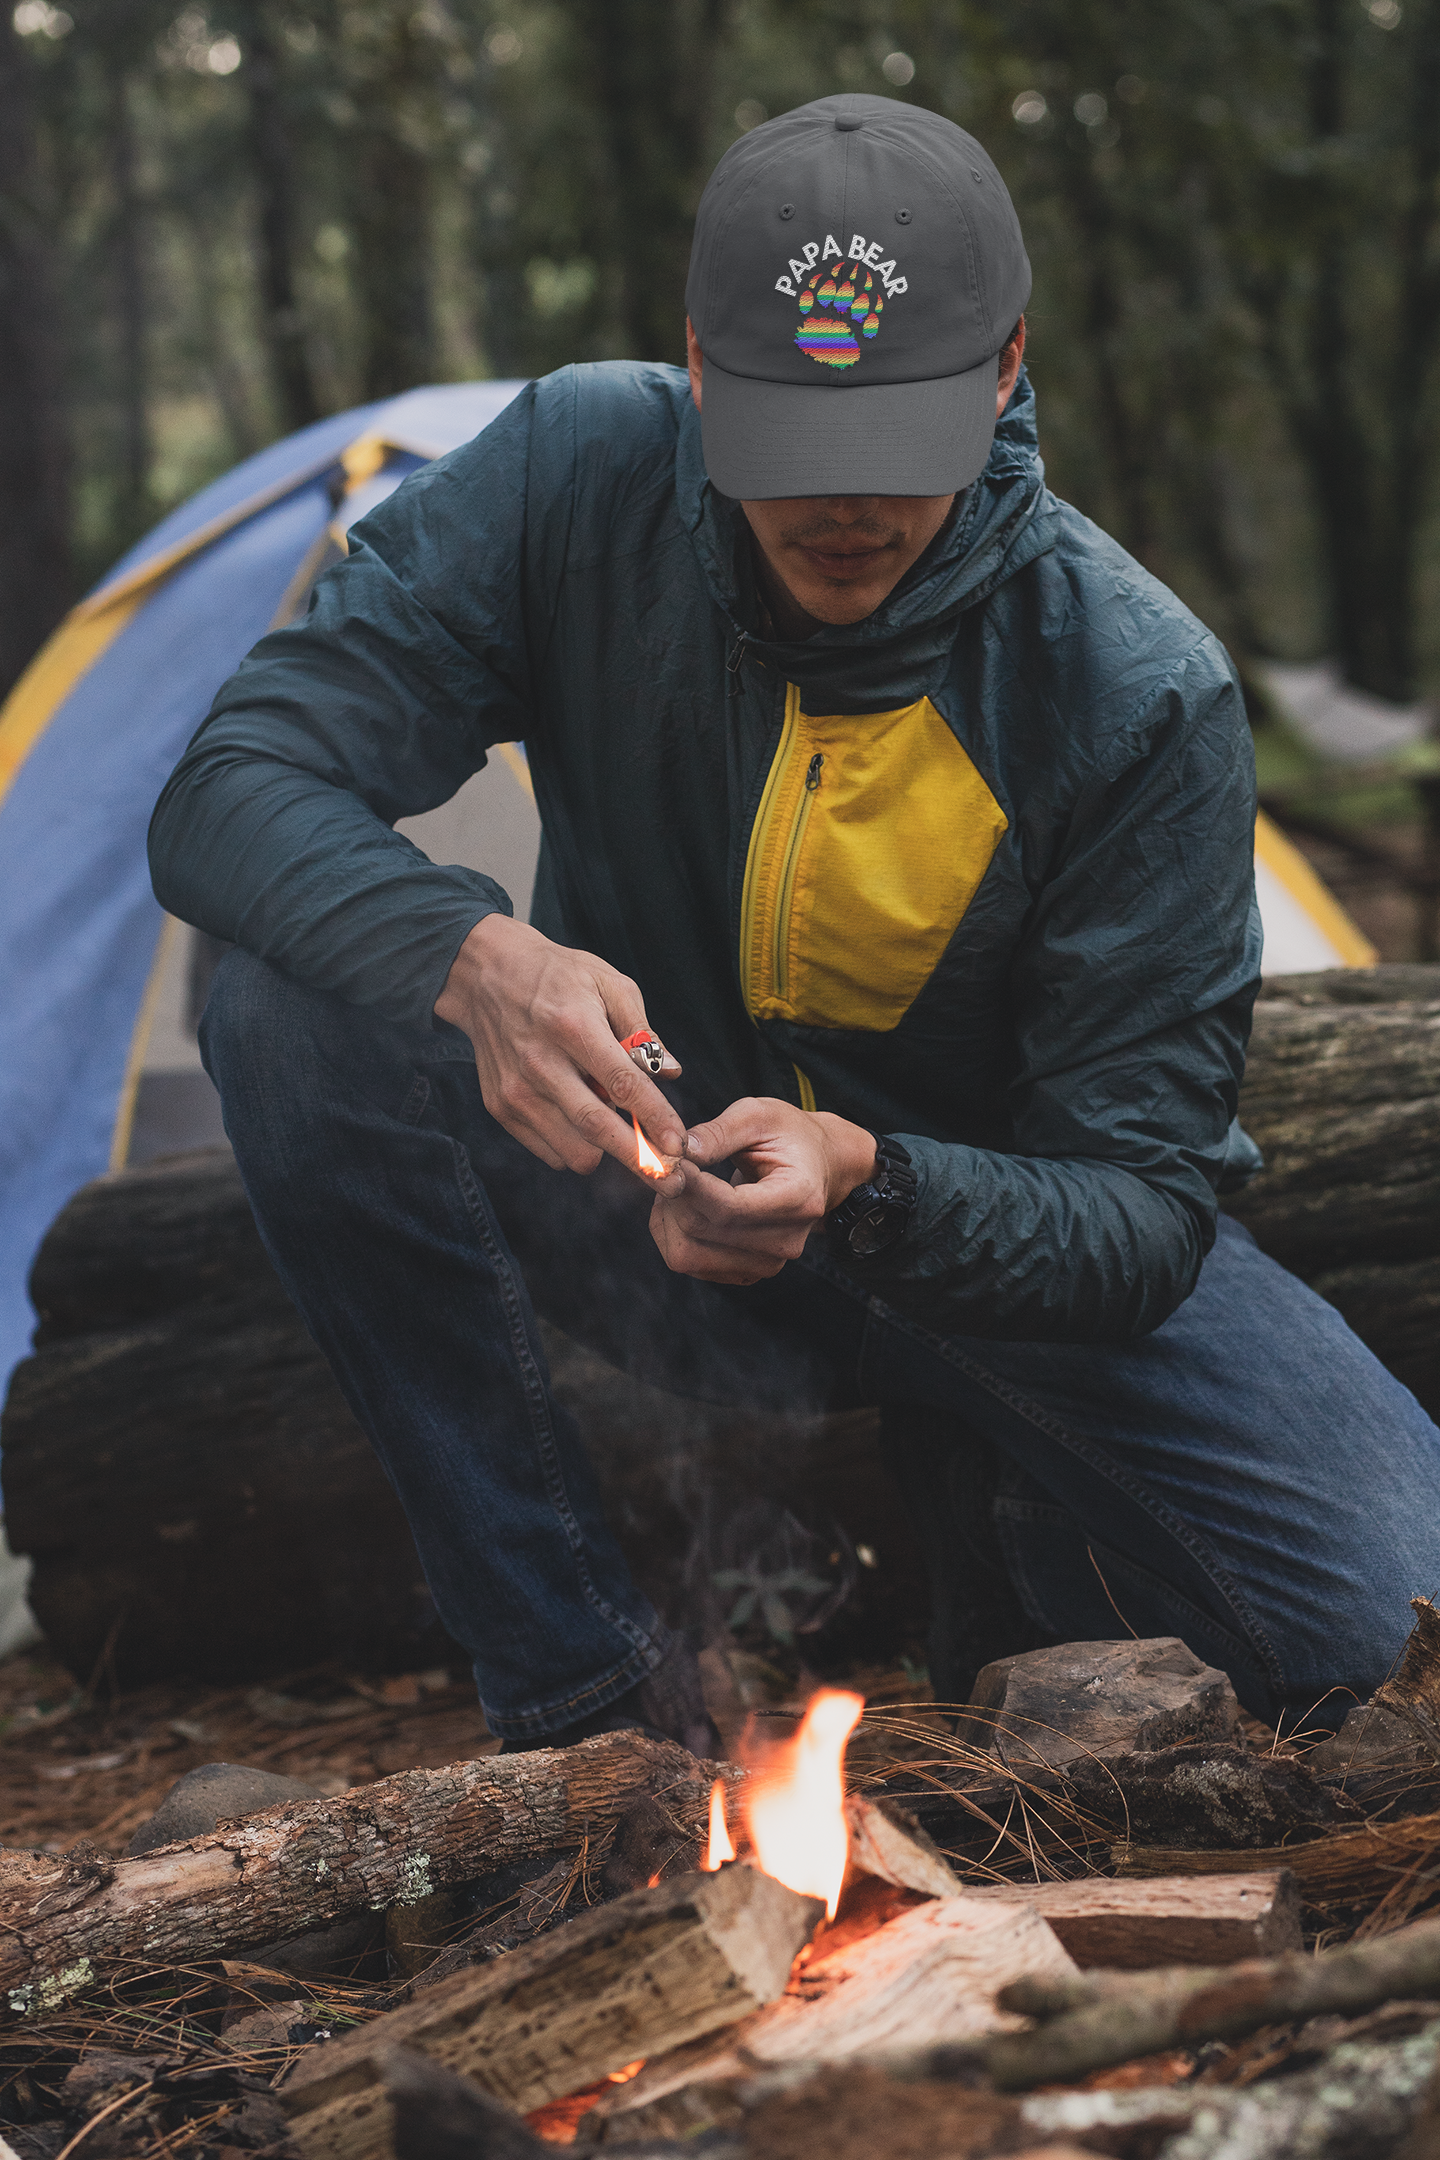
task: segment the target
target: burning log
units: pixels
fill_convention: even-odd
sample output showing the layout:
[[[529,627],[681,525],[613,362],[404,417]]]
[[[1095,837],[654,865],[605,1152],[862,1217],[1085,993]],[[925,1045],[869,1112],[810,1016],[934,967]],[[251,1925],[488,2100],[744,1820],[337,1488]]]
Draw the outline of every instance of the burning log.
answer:
[[[1080,1976],[1048,1925],[1025,1906],[982,1902],[964,1896],[926,1902],[826,1957],[823,1934],[790,1993],[732,2030],[720,2047],[684,2050],[652,2061],[614,2097],[597,2102],[593,2120],[635,2115],[626,2132],[662,2135],[686,2128],[685,2088],[725,2086],[753,2075],[757,2068],[803,2063],[838,2064],[933,2045],[971,2043],[1018,2022],[995,2004],[998,1987],[1037,1966],[1062,1986]]]
[[[618,2073],[658,2048],[671,2049],[735,2023],[782,1993],[795,1956],[822,1915],[819,1903],[742,1864],[631,1893],[476,1973],[462,1974],[318,2053],[282,2090],[292,2141],[304,2160],[380,2160],[394,2151],[384,2065],[395,2048],[414,2050],[472,2078],[484,2091],[524,2113]]]
[[[1112,2065],[1174,2048],[1195,2048],[1209,2040],[1234,2040],[1263,2026],[1329,2015],[1354,2016],[1386,2002],[1440,1999],[1440,1921],[1421,1921],[1392,1935],[1307,1956],[1300,1952],[1218,1968],[1151,1971],[1139,1976],[1080,1975],[1062,1979],[1025,1978],[1000,1990],[1002,2008],[1043,2020],[1035,2031],[998,2036],[984,2051],[984,2064],[998,2089],[1011,2091],[1076,2079]]]
[[[436,1771],[408,1771],[325,1801],[286,1803],[181,1845],[114,1863],[62,1855],[0,1854],[0,1988],[13,2011],[47,2009],[91,1987],[106,1968],[125,1959],[155,1965],[213,1958],[367,1911],[415,1901],[518,1857],[577,1845],[598,1823],[612,1821],[643,1795],[664,1791],[671,1814],[702,1829],[711,1779],[684,1749],[628,1732],[598,1736],[570,1749],[490,1757]]]

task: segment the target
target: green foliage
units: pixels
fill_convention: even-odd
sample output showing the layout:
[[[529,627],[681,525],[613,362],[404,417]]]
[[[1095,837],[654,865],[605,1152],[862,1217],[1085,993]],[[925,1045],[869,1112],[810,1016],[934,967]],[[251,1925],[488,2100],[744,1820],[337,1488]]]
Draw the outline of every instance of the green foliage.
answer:
[[[688,226],[707,172],[730,141],[771,114],[830,91],[863,90],[927,104],[973,130],[997,158],[1019,205],[1037,277],[1027,323],[1051,480],[1182,592],[1238,654],[1337,652],[1351,678],[1393,696],[1434,680],[1433,358],[1440,316],[1440,0],[887,0],[187,0],[20,0],[15,28],[34,64],[45,212],[65,308],[65,394],[72,446],[75,546],[90,577],[165,508],[236,458],[307,418],[426,379],[532,372],[618,354],[680,360]]]

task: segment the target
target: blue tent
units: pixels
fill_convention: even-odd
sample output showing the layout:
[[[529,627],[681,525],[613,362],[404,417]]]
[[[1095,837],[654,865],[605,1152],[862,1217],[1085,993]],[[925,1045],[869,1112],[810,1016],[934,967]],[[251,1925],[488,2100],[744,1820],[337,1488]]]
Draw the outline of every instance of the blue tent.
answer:
[[[126,1159],[164,918],[150,890],[144,843],[154,800],[221,683],[260,636],[302,610],[316,574],[345,550],[344,530],[422,463],[471,439],[521,387],[510,382],[427,388],[318,423],[251,458],[166,518],[59,627],[0,710],[0,1297],[0,1387],[27,1347],[34,1318],[24,1290],[27,1271],[48,1225],[80,1184]]]

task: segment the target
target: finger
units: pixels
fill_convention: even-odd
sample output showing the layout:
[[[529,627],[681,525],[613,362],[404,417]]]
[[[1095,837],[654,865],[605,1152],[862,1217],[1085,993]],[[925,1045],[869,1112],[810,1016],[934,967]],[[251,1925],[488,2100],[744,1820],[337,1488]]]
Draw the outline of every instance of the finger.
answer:
[[[505,1114],[486,1104],[503,1128],[549,1168],[590,1175],[603,1158],[602,1151],[582,1140],[563,1116],[553,1112],[547,1115],[543,1106],[537,1104],[533,1115],[518,1116],[513,1110]]]
[[[620,1112],[639,1118],[643,1130],[656,1148],[667,1155],[680,1156],[685,1153],[685,1128],[679,1115],[652,1079],[634,1064],[617,1039],[598,1027],[578,1027],[566,1045],[581,1073],[594,1080]]]
[[[775,1132],[775,1106],[762,1098],[740,1098],[714,1119],[690,1129],[687,1139],[686,1153],[697,1162],[719,1161],[773,1137]]]
[[[588,1075],[562,1070],[552,1084],[552,1105],[579,1138],[590,1147],[604,1151],[632,1172],[640,1174],[633,1119],[618,1112],[588,1084]],[[678,1164],[685,1131],[675,1114],[647,1080],[645,1085],[664,1107],[678,1144],[666,1148],[661,1137],[640,1120],[654,1148]],[[639,1082],[644,1077],[630,1066],[634,1078]],[[646,1182],[653,1184],[657,1181],[648,1176]]]
[[[651,1234],[670,1271],[717,1283],[742,1285],[772,1278],[786,1265],[783,1257],[764,1250],[738,1251],[686,1236],[676,1221],[674,1208],[658,1198],[650,1219]]]
[[[691,1178],[685,1189],[683,1222],[698,1233],[730,1241],[747,1237],[753,1239],[765,1225],[812,1224],[823,1214],[823,1196],[808,1169],[781,1164],[759,1179],[732,1184],[717,1176],[702,1173]]]

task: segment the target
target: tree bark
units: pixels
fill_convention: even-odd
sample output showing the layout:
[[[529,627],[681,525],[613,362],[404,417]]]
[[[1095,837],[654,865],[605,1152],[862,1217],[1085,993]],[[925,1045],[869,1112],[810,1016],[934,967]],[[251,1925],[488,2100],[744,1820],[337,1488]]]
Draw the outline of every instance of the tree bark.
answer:
[[[0,589],[0,701],[65,611],[72,596],[68,525],[68,465],[61,363],[55,328],[58,302],[40,168],[33,64],[7,13],[0,25],[0,374]]]
[[[283,1804],[202,1838],[116,1863],[25,1853],[0,1853],[0,1992],[16,2012],[41,2011],[85,1990],[118,1964],[160,1967],[224,1956],[363,1912],[418,1900],[516,1858],[575,1845],[643,1795],[662,1791],[670,1810],[700,1831],[717,1766],[700,1764],[680,1747],[627,1733],[602,1735],[575,1748],[490,1757],[440,1770],[402,1773],[327,1801]]]
[[[1267,1157],[1265,1172],[1224,1204],[1275,1258],[1307,1277],[1365,1262],[1389,1265],[1431,1257],[1440,1251],[1440,1000],[1391,1006],[1291,1005],[1277,997],[1257,1004],[1240,1117]]]

